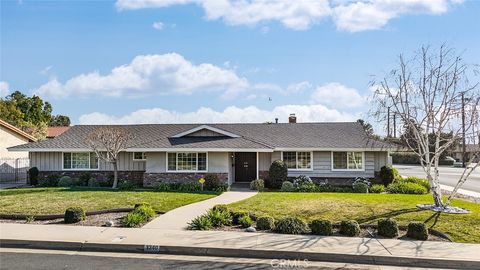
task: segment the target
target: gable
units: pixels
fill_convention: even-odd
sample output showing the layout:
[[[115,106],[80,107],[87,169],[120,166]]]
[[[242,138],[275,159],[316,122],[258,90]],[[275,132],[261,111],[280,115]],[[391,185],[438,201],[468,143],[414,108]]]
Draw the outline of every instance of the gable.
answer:
[[[173,138],[190,137],[223,137],[228,136],[226,137],[236,138],[240,137],[239,135],[217,128],[206,125],[201,125],[196,127],[175,135],[171,137]]]

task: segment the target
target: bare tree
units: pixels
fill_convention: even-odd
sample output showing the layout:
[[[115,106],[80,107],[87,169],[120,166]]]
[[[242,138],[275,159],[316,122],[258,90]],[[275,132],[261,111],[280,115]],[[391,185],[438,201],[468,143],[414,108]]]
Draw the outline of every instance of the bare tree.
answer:
[[[118,167],[117,162],[119,153],[127,148],[130,141],[133,140],[133,135],[129,132],[123,128],[119,127],[99,127],[89,133],[87,138],[87,142],[96,154],[98,158],[110,163],[112,163],[114,170],[114,180],[112,188],[117,188],[118,182]]]
[[[473,154],[457,184],[447,201],[443,202],[439,179],[439,163],[443,153],[464,136],[473,143],[478,139],[478,127],[480,123],[478,113],[480,97],[477,87],[478,83],[471,83],[467,77],[471,75],[469,66],[450,48],[442,45],[438,51],[433,52],[430,48],[424,47],[411,59],[406,60],[403,55],[399,56],[399,67],[394,69],[384,78],[379,81],[373,81],[372,85],[376,87],[373,99],[375,105],[372,114],[380,121],[387,119],[386,115],[393,112],[409,131],[409,138],[405,138],[407,147],[419,157],[421,165],[431,186],[434,203],[433,205],[419,205],[419,207],[446,212],[459,212],[463,210],[449,206],[451,199],[480,163],[475,164],[471,162],[479,156],[480,148]],[[449,133],[453,136],[443,136]]]

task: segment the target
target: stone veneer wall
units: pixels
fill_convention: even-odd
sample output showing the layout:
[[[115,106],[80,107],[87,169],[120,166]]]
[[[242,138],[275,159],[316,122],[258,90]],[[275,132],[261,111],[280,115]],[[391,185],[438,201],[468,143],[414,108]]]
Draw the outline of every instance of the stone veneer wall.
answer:
[[[152,187],[156,184],[162,182],[170,183],[175,182],[197,182],[201,178],[208,174],[213,174],[217,175],[220,180],[226,183],[228,182],[228,173],[144,173],[143,180],[143,187]]]
[[[63,176],[68,176],[74,178],[78,178],[83,175],[88,173],[91,177],[96,179],[100,182],[105,182],[109,180],[109,178],[113,178],[113,171],[39,171],[39,180],[41,183],[44,179],[45,181],[49,175],[56,175],[60,177]],[[142,186],[143,184],[144,171],[118,171],[118,180],[125,180],[134,181],[138,186]]]

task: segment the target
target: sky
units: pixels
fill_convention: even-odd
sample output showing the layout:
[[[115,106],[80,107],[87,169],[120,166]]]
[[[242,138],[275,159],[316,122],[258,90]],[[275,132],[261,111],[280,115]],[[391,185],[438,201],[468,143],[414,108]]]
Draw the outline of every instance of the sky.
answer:
[[[16,90],[38,95],[52,103],[55,114],[69,115],[73,124],[257,122],[274,121],[287,122],[289,113],[296,113],[299,122],[326,121],[354,121],[360,117],[374,121],[369,115],[372,80],[383,77],[398,64],[398,54],[413,56],[424,44],[437,48],[444,43],[452,47],[470,64],[480,64],[480,1],[440,0],[322,0],[312,1],[148,0],[88,1],[2,1],[0,5],[0,95],[4,96]]]

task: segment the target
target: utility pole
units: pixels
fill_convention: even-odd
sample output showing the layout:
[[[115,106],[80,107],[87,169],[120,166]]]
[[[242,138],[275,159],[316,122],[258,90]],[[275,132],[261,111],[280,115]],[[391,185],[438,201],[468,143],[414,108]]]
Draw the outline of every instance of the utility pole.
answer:
[[[462,142],[462,165],[465,169],[466,165],[466,140],[465,135],[466,137],[465,130],[465,105],[464,92],[461,92],[462,110],[462,131],[463,135]]]
[[[396,113],[394,113],[393,116],[393,137],[396,138]]]
[[[388,107],[387,110],[387,138],[391,137],[390,136],[390,107]]]

